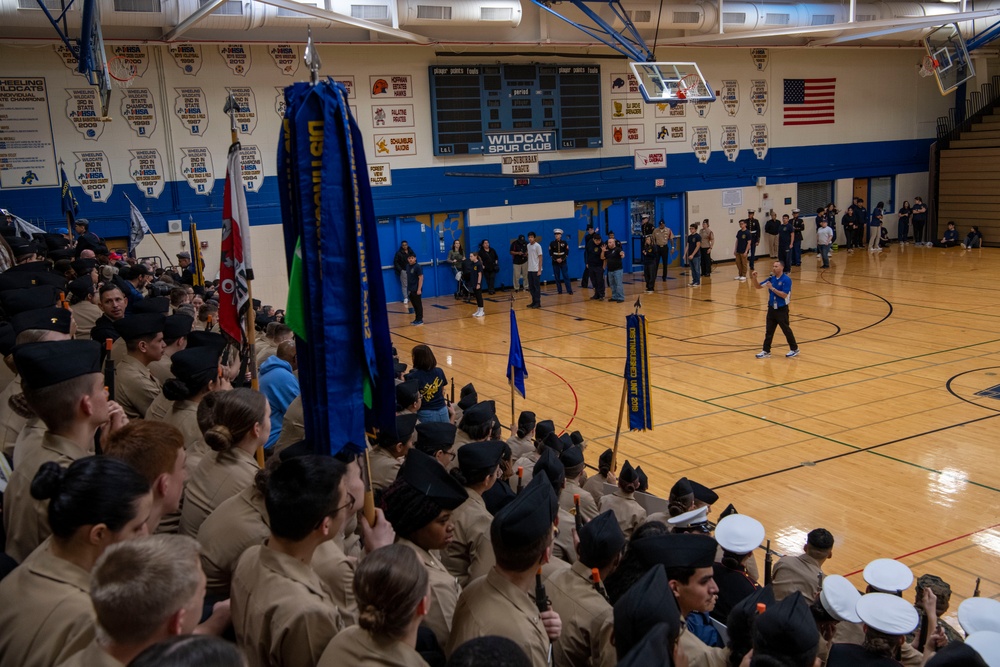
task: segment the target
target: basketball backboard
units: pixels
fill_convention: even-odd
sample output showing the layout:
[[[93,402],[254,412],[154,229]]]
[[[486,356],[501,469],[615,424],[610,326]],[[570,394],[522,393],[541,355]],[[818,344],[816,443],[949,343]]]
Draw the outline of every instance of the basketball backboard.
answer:
[[[83,7],[81,12],[82,24],[79,39],[72,39],[68,33],[65,19],[67,11],[72,7],[74,0],[62,3],[62,12],[54,16],[44,0],[36,0],[39,7],[45,15],[61,40],[77,59],[79,72],[85,76],[90,84],[98,87],[101,103],[101,119],[108,119],[112,86],[112,79],[109,74],[108,63],[102,33],[100,19],[100,8],[98,0],[82,0]]]
[[[715,101],[716,96],[700,71],[696,63],[690,62],[629,62],[630,67],[639,84],[641,94],[646,102],[675,105],[681,103],[702,101],[707,102]]]
[[[923,41],[942,96],[954,90],[962,83],[974,77],[975,71],[967,50],[965,42],[957,24],[948,24],[931,30]]]

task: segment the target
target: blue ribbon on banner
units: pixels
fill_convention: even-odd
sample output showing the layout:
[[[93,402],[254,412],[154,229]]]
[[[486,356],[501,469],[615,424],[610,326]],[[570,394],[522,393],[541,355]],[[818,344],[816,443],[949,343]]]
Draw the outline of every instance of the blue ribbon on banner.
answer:
[[[630,430],[653,430],[651,404],[646,324],[644,315],[634,314],[627,316],[627,356],[624,373],[627,383],[627,406]]]
[[[345,448],[359,453],[366,448],[366,431],[379,430],[395,431],[395,395],[391,346],[379,256],[375,219],[360,132],[350,113],[345,89],[330,80],[313,85],[301,83],[285,88],[286,112],[278,148],[279,191],[285,228],[286,256],[290,269],[297,245],[301,251],[302,281],[289,289],[301,300],[305,332],[297,346],[306,435],[319,451],[335,453]]]

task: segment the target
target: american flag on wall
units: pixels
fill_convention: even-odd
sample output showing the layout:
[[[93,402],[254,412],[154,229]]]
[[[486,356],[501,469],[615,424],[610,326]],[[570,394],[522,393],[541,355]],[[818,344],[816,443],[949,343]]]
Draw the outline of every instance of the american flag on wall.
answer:
[[[836,78],[824,78],[822,79],[784,79],[783,114],[783,125],[798,125],[831,124],[835,123],[835,98]]]

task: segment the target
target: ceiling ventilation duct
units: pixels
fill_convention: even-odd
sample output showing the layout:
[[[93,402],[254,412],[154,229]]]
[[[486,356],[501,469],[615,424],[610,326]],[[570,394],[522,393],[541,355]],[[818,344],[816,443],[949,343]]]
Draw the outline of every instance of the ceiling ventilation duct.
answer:
[[[465,26],[500,25],[513,28],[519,26],[522,16],[522,8],[519,0],[400,0],[400,26]]]

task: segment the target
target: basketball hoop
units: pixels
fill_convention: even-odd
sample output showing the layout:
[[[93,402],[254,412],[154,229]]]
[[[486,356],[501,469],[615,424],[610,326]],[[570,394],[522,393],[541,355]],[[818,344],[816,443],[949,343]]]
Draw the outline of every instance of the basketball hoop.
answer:
[[[677,91],[676,95],[678,99],[683,100],[687,99],[687,91],[696,86],[697,84],[698,77],[697,73],[691,73],[681,78],[677,83]]]
[[[117,56],[108,61],[108,73],[111,78],[119,88],[126,88],[131,87],[137,74],[138,69],[136,65],[128,60],[125,56]]]
[[[933,76],[939,65],[939,61],[938,61],[929,55],[923,56],[922,62],[918,70],[921,77],[926,77]]]

